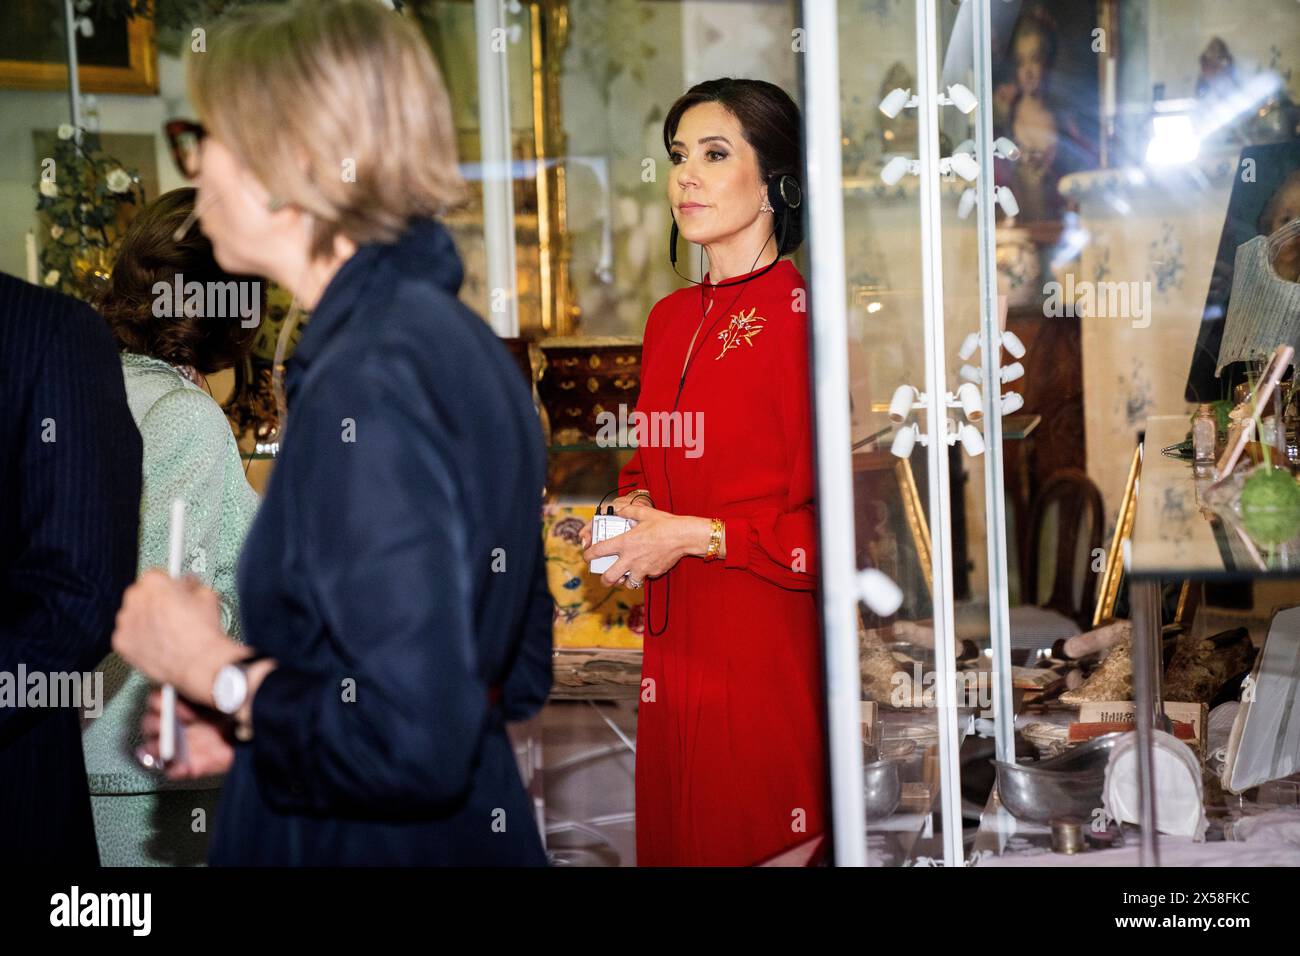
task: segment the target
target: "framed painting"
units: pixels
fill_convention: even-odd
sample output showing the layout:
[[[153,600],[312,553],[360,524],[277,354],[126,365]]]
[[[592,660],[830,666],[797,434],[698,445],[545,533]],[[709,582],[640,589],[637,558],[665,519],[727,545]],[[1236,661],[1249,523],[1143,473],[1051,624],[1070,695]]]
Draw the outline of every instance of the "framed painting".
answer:
[[[1061,178],[1069,173],[1100,167],[1102,150],[1099,57],[1093,48],[1095,28],[1104,21],[1108,0],[1085,0],[1067,5],[1036,1],[1008,9],[994,24],[993,126],[995,136],[1007,136],[1020,147],[1021,155],[1015,163],[998,163],[998,185],[1009,185],[1020,207],[1016,225],[1028,227],[1036,240],[1059,231],[1066,204],[1057,187]],[[1118,43],[1113,31],[1109,42]]]
[[[62,0],[5,0],[5,30],[0,33],[0,88],[39,90],[65,90],[68,85],[67,51],[63,25],[64,9]],[[146,17],[129,18],[122,16],[95,16],[90,36],[79,30],[77,37],[80,85],[83,93],[155,94],[158,90],[156,46],[153,21]]]

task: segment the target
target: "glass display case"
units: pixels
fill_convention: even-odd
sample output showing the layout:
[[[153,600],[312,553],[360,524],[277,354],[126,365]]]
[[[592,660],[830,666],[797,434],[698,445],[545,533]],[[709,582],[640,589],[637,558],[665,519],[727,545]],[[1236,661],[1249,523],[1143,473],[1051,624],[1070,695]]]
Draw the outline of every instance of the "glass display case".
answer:
[[[1280,2],[1259,5],[1276,42],[1262,43],[1243,12],[1157,0],[1104,0],[1070,5],[982,0],[851,0],[830,4],[618,2],[597,7],[574,0],[547,14],[568,26],[555,86],[562,174],[574,334],[637,341],[650,305],[679,284],[654,252],[666,231],[656,127],[669,101],[691,82],[724,73],[759,76],[798,93],[805,125],[808,243],[797,259],[810,286],[828,732],[835,863],[854,865],[994,864],[1111,853],[1115,862],[1155,863],[1170,840],[1150,824],[1152,776],[1195,758],[1198,794],[1215,819],[1250,819],[1288,797],[1286,782],[1225,798],[1213,781],[1226,711],[1208,719],[1218,698],[1240,693],[1247,655],[1258,665],[1287,586],[1200,589],[1200,571],[1125,564],[1127,541],[1152,532],[1150,481],[1142,488],[1139,446],[1153,415],[1190,416],[1211,331],[1227,310],[1220,286],[1242,234],[1228,197],[1244,172],[1266,167],[1267,194],[1250,200],[1252,226],[1268,202],[1285,205],[1296,133],[1290,64],[1300,53],[1300,31]],[[578,430],[554,443],[553,492],[577,500],[606,490],[618,465]],[[1202,701],[1159,700],[1189,655],[1229,670]],[[1136,809],[1117,811],[1102,789],[1118,745],[1133,751],[1120,763]],[[1162,756],[1158,728],[1199,734]],[[509,80],[505,115],[517,116],[522,87]],[[1156,580],[1172,595],[1161,618]],[[1120,687],[1105,683],[1131,659]],[[1231,638],[1243,626],[1252,650]],[[710,45],[730,51],[724,68]]]
[[[1220,400],[1246,417],[1265,385],[1264,360],[1290,333],[1277,333],[1274,304],[1257,294],[1239,256],[1259,233],[1274,233],[1297,212],[1285,199],[1296,168],[1297,127],[1292,74],[1300,26],[1282,5],[1265,2],[1232,11],[1155,1],[1088,3],[1090,20],[1072,25],[1058,5],[1023,5],[1014,18],[992,6],[994,101],[1003,82],[1019,92],[1003,122],[1029,173],[1007,178],[1038,251],[1040,278],[1035,295],[1018,300],[1031,380],[1039,368],[1069,384],[1051,412],[1078,444],[1073,460],[1050,447],[1059,478],[1045,472],[1037,494],[1044,503],[1019,539],[1050,581],[1074,583],[1073,602],[1039,588],[1039,606],[1069,616],[1081,634],[1038,643],[1041,668],[1062,675],[1067,688],[1017,708],[1016,727],[1029,744],[1016,752],[1020,763],[1067,748],[1058,761],[1117,740],[1108,758],[1082,757],[1103,768],[1101,794],[1081,826],[1053,826],[1052,840],[1024,832],[1017,851],[1001,827],[996,851],[1011,860],[1041,847],[1103,851],[1111,863],[1260,865],[1285,846],[1258,839],[1294,807],[1294,740],[1286,720],[1298,676],[1287,608],[1300,593],[1287,568],[1291,544],[1275,526],[1241,521],[1241,481],[1259,470],[1292,486],[1283,419],[1290,381],[1276,388],[1274,456],[1252,443],[1253,458],[1198,466],[1169,456],[1188,436],[1196,403]],[[1079,337],[1074,360],[1045,367],[1031,360],[1044,329],[1063,322]],[[1025,204],[1022,189],[1048,190],[1055,183],[1052,203]],[[1029,634],[1012,611],[1010,637],[1013,655]],[[1137,748],[1125,753],[1130,741],[1104,734],[1136,725]],[[1040,116],[1022,107],[1032,92],[1045,106]],[[1033,583],[1035,567],[1025,561],[1024,584]],[[1131,687],[1111,680],[1127,669]],[[1269,713],[1275,739],[1261,730]],[[1009,37],[1000,60],[996,37]]]
[[[1293,334],[1282,316],[1289,287],[1249,285],[1294,273],[1289,233],[1265,247],[1275,269],[1242,274],[1242,250],[1293,220],[1297,130],[1290,65],[1300,48],[1300,26],[1281,4],[1259,3],[1250,12],[1162,2],[1008,3],[907,1],[803,6],[810,56],[805,66],[823,565],[836,858],[839,863],[1059,863],[1262,862],[1279,849],[1259,840],[1294,804],[1297,741],[1288,717],[1299,677],[1287,607],[1295,602],[1289,505],[1276,505],[1249,530],[1240,513],[1251,505],[1224,468],[1194,481],[1192,464],[1166,457],[1189,436],[1194,403],[1233,398],[1232,383],[1244,379],[1248,410],[1267,354]],[[908,809],[904,738],[923,734],[933,775],[919,840],[892,838]],[[1277,464],[1292,461],[1286,382],[1260,424]],[[1260,43],[1249,18],[1268,21],[1278,42]],[[1283,499],[1294,498],[1290,466],[1276,482]]]
[[[973,595],[1006,593],[998,563],[974,559],[973,547],[1001,524],[1000,502],[981,494],[995,460],[982,454],[1000,430],[979,392],[981,315],[995,314],[980,283],[980,214],[978,150],[987,137],[972,106],[977,87],[970,18],[949,4],[842,4],[804,7],[808,44],[818,55],[805,61],[807,143],[814,242],[811,274],[823,557],[822,577],[828,661],[831,764],[837,863],[904,866],[964,860],[961,761],[976,740],[977,727],[991,726],[997,686],[990,621],[998,610]],[[960,358],[972,382],[962,387],[952,360]]]

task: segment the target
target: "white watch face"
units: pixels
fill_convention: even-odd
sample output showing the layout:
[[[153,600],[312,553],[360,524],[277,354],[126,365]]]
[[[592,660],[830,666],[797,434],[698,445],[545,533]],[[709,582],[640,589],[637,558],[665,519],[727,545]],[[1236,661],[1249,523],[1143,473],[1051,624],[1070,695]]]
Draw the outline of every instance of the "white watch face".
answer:
[[[243,669],[235,665],[226,665],[221,668],[214,681],[213,690],[214,703],[218,710],[228,715],[234,714],[243,705],[247,692],[247,677]]]

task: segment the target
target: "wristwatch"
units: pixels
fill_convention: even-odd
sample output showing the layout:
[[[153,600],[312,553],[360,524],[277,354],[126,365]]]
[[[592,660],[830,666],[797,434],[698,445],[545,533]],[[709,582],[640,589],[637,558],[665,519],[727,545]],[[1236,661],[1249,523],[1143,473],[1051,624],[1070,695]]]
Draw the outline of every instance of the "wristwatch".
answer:
[[[213,703],[218,711],[229,716],[235,716],[247,701],[249,688],[247,670],[250,665],[266,658],[267,655],[256,654],[221,668],[214,679],[212,690]],[[251,739],[251,727],[240,724],[235,731],[236,738],[242,741]]]
[[[247,661],[224,665],[218,672],[213,682],[212,693],[214,705],[222,714],[233,715],[245,704],[248,693]]]

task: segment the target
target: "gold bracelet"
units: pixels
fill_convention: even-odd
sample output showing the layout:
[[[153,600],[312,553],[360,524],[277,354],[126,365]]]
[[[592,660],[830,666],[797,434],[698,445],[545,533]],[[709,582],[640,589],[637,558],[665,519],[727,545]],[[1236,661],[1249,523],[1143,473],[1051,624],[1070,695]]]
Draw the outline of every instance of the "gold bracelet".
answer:
[[[724,525],[722,519],[716,518],[710,519],[711,526],[709,543],[707,551],[704,557],[704,561],[712,561],[718,559],[721,548]]]

